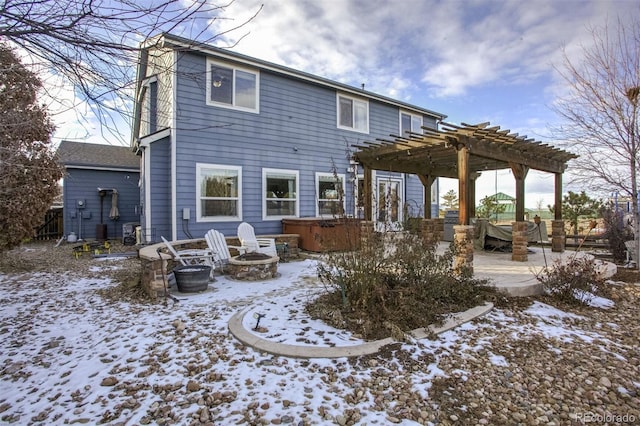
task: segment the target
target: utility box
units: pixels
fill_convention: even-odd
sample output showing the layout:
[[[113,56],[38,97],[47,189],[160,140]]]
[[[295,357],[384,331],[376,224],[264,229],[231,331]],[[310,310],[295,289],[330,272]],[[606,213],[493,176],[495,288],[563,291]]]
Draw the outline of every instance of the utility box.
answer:
[[[453,226],[458,225],[459,221],[459,210],[449,210],[445,212],[444,224],[443,237],[443,241],[451,242],[454,238]]]
[[[136,228],[140,227],[138,222],[129,222],[122,225],[122,241],[123,245],[135,245],[137,242]]]

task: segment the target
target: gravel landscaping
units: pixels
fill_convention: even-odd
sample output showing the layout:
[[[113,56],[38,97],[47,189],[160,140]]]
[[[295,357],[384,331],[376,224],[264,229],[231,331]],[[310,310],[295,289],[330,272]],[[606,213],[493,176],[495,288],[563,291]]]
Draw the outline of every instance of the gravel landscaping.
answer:
[[[304,343],[349,338],[328,329],[318,333],[313,321],[303,315],[305,301],[324,290],[314,277],[313,261],[281,263],[279,282],[239,283],[218,277],[205,293],[179,296],[180,302],[148,301],[137,286],[138,260],[129,257],[95,259],[87,252],[75,259],[70,246],[41,243],[26,245],[0,257],[0,288],[3,300],[0,309],[0,422],[15,425],[90,424],[133,425],[295,424],[371,424],[505,424],[640,424],[640,289],[634,273],[618,274],[611,283],[611,296],[594,307],[564,307],[545,297],[500,300],[490,314],[430,339],[392,344],[378,354],[349,359],[292,359],[260,353],[237,342],[227,331],[227,320],[238,311],[258,306],[268,314],[260,323],[275,340],[289,336]],[[274,330],[274,312],[289,320]],[[114,244],[112,252],[127,252],[133,248]]]

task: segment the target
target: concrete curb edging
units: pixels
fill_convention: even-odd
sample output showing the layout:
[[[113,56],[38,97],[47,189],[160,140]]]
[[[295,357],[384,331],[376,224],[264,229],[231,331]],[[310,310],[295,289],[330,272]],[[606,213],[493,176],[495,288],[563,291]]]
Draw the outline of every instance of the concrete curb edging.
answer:
[[[397,341],[389,337],[389,338],[365,343],[360,345],[331,347],[321,346],[307,346],[283,344],[264,339],[248,331],[243,325],[243,319],[250,309],[245,309],[233,315],[228,322],[228,328],[232,335],[241,342],[258,350],[277,355],[296,358],[329,358],[352,357],[376,353],[384,346]],[[422,339],[434,334],[439,334],[456,327],[475,318],[485,315],[493,309],[493,304],[488,302],[483,305],[475,307],[461,313],[451,315],[441,327],[430,326],[427,330],[423,328],[415,330],[409,334],[418,339]]]

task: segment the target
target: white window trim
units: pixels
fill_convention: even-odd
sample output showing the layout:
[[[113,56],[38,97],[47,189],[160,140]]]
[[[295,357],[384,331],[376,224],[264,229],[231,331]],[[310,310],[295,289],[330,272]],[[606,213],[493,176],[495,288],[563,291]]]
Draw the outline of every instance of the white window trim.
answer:
[[[204,163],[196,163],[196,218],[197,222],[223,222],[242,221],[242,166],[223,165]],[[236,170],[238,173],[238,193],[237,201],[238,203],[237,208],[238,216],[227,216],[205,217],[202,216],[201,198],[201,187],[202,169],[209,169],[232,170]]]
[[[369,134],[369,123],[370,119],[369,114],[369,103],[367,99],[360,98],[343,94],[344,93],[336,93],[336,120],[337,128],[341,129],[360,133]],[[366,129],[362,130],[355,127],[350,127],[341,125],[340,122],[340,98],[348,99],[355,103],[355,102],[359,102],[364,104],[366,108]],[[355,115],[353,119],[354,126],[355,126]],[[354,107],[352,113],[355,114],[355,109]]]
[[[255,113],[259,113],[260,103],[260,72],[255,69],[241,67],[224,62],[215,60],[208,58],[206,62],[206,104],[212,106],[248,112]],[[211,66],[214,64],[222,67],[229,68],[233,70],[234,77],[232,82],[233,86],[232,92],[233,100],[231,105],[226,103],[211,101],[211,77],[212,79]],[[249,108],[235,105],[236,101],[235,84],[235,72],[238,70],[256,75],[256,108]]]
[[[330,200],[320,198],[319,187],[320,177],[330,177],[333,179],[338,178],[342,180],[342,189],[344,193],[345,189],[345,174],[338,174],[323,172],[315,172],[315,191],[316,195],[315,197],[316,217],[321,217],[320,209],[319,204],[320,201],[332,201]],[[346,212],[346,197],[343,193],[342,206],[342,210]]]
[[[154,133],[150,129],[151,119],[150,85],[154,83],[158,84],[158,80],[157,75],[152,75],[142,80],[140,84],[140,89],[137,94],[136,99],[139,105],[139,122],[138,137],[144,137]],[[146,123],[145,129],[147,133],[141,134],[143,123]],[[156,109],[158,101],[156,98]],[[156,126],[157,124],[157,115],[156,117]],[[145,112],[145,105],[147,109]]]
[[[415,118],[419,118],[420,120],[421,126],[424,126],[424,117],[421,115],[409,112],[409,111],[404,110],[400,110],[399,113],[399,130],[400,136],[405,137],[403,133],[402,126],[402,115],[409,115],[411,123],[413,123],[413,119]],[[413,129],[412,127],[411,131],[417,133],[421,133],[422,129]]]
[[[271,220],[280,220],[286,218],[300,217],[300,189],[299,191],[300,183],[300,176],[298,170],[267,168],[262,168],[262,219],[266,221]],[[283,215],[279,216],[271,215],[267,215],[267,205],[266,192],[267,194],[266,179],[268,173],[277,173],[295,175],[296,180],[295,195],[296,193],[295,204],[295,215]]]
[[[157,75],[154,75],[147,77],[141,81],[140,86],[140,90],[137,95],[137,99],[135,99],[139,102],[142,102],[142,98],[144,94],[144,92],[148,90],[150,83],[155,82],[157,83],[158,79],[157,80]]]

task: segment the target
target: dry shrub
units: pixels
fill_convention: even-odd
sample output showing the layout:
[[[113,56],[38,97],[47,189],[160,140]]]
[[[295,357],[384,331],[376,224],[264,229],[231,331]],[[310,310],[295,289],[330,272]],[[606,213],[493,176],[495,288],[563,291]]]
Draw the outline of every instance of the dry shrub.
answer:
[[[606,289],[605,280],[597,267],[597,263],[592,260],[589,256],[574,256],[567,260],[556,259],[551,267],[536,274],[537,280],[541,283],[546,294],[559,301],[571,305],[589,305],[595,296],[606,296]]]
[[[434,245],[425,243],[419,236],[409,233],[373,233],[364,237],[359,250],[328,253],[318,267],[318,277],[328,286],[329,294],[319,299],[307,308],[311,315],[321,317],[338,327],[349,329],[367,339],[386,337],[399,329],[405,332],[418,328],[440,323],[444,314],[462,311],[482,303],[493,293],[493,289],[486,286],[487,281],[475,279],[468,275],[455,275],[452,268],[455,247],[451,246],[442,256],[437,254]]]

